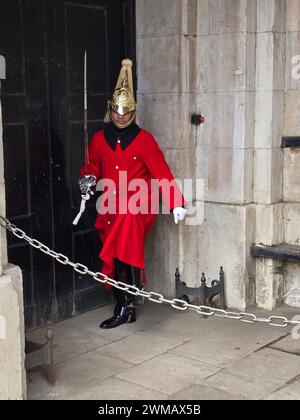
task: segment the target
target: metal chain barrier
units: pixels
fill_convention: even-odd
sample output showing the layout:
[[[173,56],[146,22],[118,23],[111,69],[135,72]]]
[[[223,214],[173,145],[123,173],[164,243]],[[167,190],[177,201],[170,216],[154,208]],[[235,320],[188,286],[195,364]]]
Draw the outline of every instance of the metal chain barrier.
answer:
[[[70,261],[68,257],[52,250],[46,245],[35,239],[30,238],[25,232],[18,228],[6,218],[0,215],[0,222],[1,226],[14,234],[18,238],[27,241],[30,245],[53,258],[61,264],[70,266],[78,273],[85,275],[89,275],[102,284],[107,284],[111,286],[135,296],[140,296],[154,303],[160,304],[164,303],[169,305],[173,308],[181,311],[192,310],[206,317],[214,316],[229,319],[238,320],[245,323],[255,324],[256,323],[264,323],[271,326],[278,327],[286,327],[290,325],[300,325],[300,315],[298,320],[290,320],[285,317],[273,315],[267,318],[259,317],[253,314],[244,312],[236,312],[223,310],[202,305],[197,306],[177,298],[169,300],[165,298],[162,294],[151,291],[149,292],[142,290],[133,285],[129,285],[123,282],[119,282],[100,272],[94,272],[84,265]]]

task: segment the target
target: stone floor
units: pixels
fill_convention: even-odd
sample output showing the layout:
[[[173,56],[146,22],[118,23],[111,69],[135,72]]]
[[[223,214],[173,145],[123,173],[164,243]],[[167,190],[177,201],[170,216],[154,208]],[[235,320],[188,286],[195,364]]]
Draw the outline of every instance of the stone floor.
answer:
[[[294,332],[299,338],[292,338],[292,328],[281,328],[260,324],[253,325],[234,320],[221,319],[217,317],[203,318],[195,312],[180,312],[163,305],[147,303],[139,309],[137,322],[133,324],[126,324],[112,330],[101,330],[98,326],[100,321],[110,316],[112,311],[111,305],[54,325],[54,334],[56,369],[56,384],[52,387],[48,386],[42,371],[38,370],[28,372],[28,399],[41,400],[49,399],[118,400],[191,400],[278,399],[300,399],[300,327]],[[291,317],[300,313],[297,309],[283,307],[276,310],[276,314]],[[27,334],[29,339],[42,342],[46,331],[42,329]],[[271,316],[268,312],[254,310],[256,314]]]

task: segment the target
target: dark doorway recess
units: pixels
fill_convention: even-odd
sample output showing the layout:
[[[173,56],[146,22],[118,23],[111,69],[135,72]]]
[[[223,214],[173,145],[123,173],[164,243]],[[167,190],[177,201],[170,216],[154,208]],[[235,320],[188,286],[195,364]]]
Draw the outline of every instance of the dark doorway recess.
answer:
[[[95,199],[89,203],[88,209],[77,228],[71,225],[80,205],[80,195],[77,182],[84,156],[83,131],[83,66],[84,50],[88,51],[88,101],[89,137],[103,126],[103,119],[107,101],[114,88],[122,59],[127,56],[135,61],[135,2],[131,0],[11,0],[1,7],[0,20],[0,54],[6,58],[7,78],[2,84],[1,96],[2,100],[7,217],[29,235],[43,242],[51,248],[68,256],[73,261],[80,262],[97,271],[100,267],[98,256],[101,245],[93,227],[96,214]],[[8,248],[9,262],[19,265],[23,272],[26,328],[32,328],[50,321],[58,321],[99,306],[109,301],[109,296],[104,287],[95,282],[92,278],[78,274],[68,267],[59,264],[46,255],[8,234]]]

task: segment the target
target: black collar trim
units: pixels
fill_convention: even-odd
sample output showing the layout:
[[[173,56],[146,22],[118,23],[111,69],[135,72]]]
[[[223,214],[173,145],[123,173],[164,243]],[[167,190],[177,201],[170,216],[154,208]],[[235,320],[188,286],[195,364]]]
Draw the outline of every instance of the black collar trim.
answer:
[[[121,149],[124,150],[128,147],[137,136],[140,133],[141,129],[136,123],[132,124],[128,130],[123,133],[121,130],[119,136],[117,132],[117,131],[114,130],[111,124],[107,124],[104,129],[104,136],[106,141],[110,147],[114,150],[116,149],[117,141],[119,137],[121,141]]]

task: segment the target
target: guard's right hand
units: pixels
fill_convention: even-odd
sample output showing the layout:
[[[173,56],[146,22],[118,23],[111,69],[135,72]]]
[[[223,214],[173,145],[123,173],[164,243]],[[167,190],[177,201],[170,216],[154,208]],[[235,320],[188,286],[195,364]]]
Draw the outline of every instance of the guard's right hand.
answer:
[[[94,193],[92,189],[96,186],[96,177],[93,175],[85,175],[84,177],[80,178],[78,182],[79,184],[80,190],[82,195],[81,195],[84,200],[87,200],[91,197],[89,196],[94,194]]]

